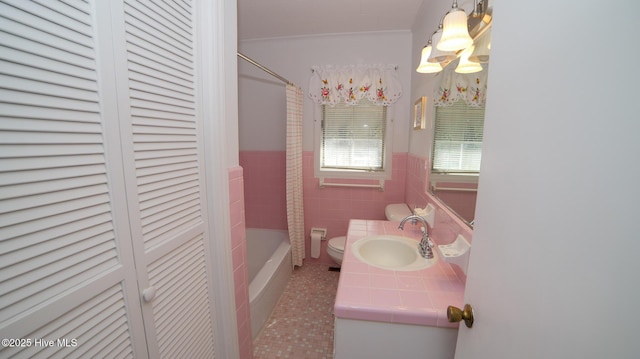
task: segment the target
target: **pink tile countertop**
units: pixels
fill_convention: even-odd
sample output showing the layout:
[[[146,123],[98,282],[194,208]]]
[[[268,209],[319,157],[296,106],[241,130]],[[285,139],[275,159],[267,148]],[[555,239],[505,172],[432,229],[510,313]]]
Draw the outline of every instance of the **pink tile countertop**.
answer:
[[[357,259],[350,249],[354,242],[366,236],[382,234],[397,235],[416,238],[416,247],[421,236],[418,225],[405,224],[403,231],[398,229],[399,222],[372,220],[350,220],[334,309],[335,316],[341,318],[453,328],[457,328],[460,323],[448,323],[446,316],[446,307],[452,305],[463,308],[464,285],[449,264],[443,261],[438,256],[438,261],[430,267],[416,271],[398,271],[381,269],[364,263]],[[431,238],[437,244],[437,238]]]

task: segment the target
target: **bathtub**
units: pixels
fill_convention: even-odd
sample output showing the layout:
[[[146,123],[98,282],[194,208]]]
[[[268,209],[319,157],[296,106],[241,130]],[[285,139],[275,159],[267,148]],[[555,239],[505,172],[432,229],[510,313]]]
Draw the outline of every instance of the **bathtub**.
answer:
[[[247,255],[249,286],[250,316],[253,340],[255,339],[262,329],[283,292],[292,273],[292,265],[290,245],[287,231],[279,230],[246,228],[247,244]]]

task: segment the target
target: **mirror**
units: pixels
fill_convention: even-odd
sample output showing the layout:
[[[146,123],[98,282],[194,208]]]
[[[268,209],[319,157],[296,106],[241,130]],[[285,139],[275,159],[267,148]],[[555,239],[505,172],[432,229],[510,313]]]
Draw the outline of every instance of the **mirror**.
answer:
[[[447,207],[466,223],[473,227],[480,169],[484,121],[484,99],[486,95],[486,77],[488,70],[490,33],[487,29],[476,36],[474,42],[476,48],[483,48],[488,52],[479,54],[477,50],[469,57],[482,63],[483,71],[469,74],[457,74],[455,70],[465,54],[448,64],[442,72],[437,75],[434,96],[433,121],[430,157],[429,190],[441,203]],[[458,96],[455,101],[451,99],[439,100],[457,92]],[[468,96],[480,96],[479,100]]]

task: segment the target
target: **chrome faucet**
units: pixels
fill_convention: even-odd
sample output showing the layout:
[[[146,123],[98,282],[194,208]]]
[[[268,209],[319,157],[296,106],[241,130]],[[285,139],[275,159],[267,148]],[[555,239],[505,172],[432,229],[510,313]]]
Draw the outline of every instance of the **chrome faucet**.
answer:
[[[403,230],[404,224],[410,220],[412,224],[416,225],[418,221],[425,225],[421,227],[422,237],[418,247],[420,253],[423,258],[430,259],[434,257],[432,249],[434,245],[430,238],[428,231],[428,225],[426,220],[422,217],[415,214],[413,214],[408,216],[401,220],[398,229]]]

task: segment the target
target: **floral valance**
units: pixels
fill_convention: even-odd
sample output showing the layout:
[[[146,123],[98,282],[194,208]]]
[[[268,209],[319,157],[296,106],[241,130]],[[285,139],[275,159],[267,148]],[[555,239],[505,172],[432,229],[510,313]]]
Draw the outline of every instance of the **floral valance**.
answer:
[[[484,105],[486,99],[487,81],[487,69],[486,67],[480,72],[468,74],[461,74],[454,71],[455,66],[449,66],[436,76],[436,82],[434,88],[434,95],[433,97],[435,106],[448,106],[459,100],[464,100],[468,106],[477,107]]]
[[[314,102],[323,105],[327,104],[333,106],[341,102],[351,106],[357,104],[362,98],[366,98],[373,103],[378,105],[387,106],[396,102],[402,93],[402,86],[396,75],[395,65],[366,65],[334,66],[328,65],[326,66],[312,66],[313,73],[310,80],[309,95]]]

